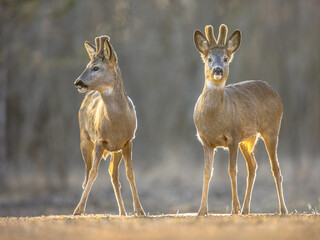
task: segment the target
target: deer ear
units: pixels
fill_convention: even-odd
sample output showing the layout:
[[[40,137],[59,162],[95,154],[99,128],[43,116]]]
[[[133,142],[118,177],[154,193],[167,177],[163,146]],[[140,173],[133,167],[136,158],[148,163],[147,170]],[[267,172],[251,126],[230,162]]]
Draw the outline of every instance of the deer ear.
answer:
[[[194,42],[195,46],[199,52],[203,54],[207,54],[209,46],[209,44],[207,40],[202,33],[198,30],[197,29],[194,33]]]
[[[86,42],[85,40],[84,45],[87,51],[90,58],[91,59],[92,59],[96,52],[96,50],[95,46],[94,46],[87,41]]]
[[[110,61],[112,61],[116,62],[117,61],[117,57],[115,52],[109,41],[109,39],[105,39],[103,47],[104,47],[104,52],[103,50],[105,58],[109,60]]]
[[[232,54],[237,51],[240,46],[241,40],[241,34],[240,30],[236,30],[228,39],[226,45],[227,51]]]

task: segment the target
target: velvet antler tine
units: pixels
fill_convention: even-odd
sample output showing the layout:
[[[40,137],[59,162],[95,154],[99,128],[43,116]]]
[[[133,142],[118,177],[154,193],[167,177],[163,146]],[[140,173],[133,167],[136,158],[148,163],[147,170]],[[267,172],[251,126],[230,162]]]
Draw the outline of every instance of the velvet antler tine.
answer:
[[[96,54],[97,56],[100,50],[100,37],[96,37],[95,40],[96,50]]]
[[[213,29],[212,25],[208,25],[205,27],[205,31],[206,37],[208,41],[210,46],[213,46],[217,44],[217,42],[215,38]]]
[[[228,31],[228,29],[226,25],[222,24],[221,24],[219,29],[218,44],[219,45],[225,45],[226,43],[226,39]]]
[[[97,56],[103,56],[104,54],[104,44],[105,40],[109,40],[108,41],[110,40],[109,36],[105,35],[101,35],[103,36],[98,37],[98,46],[100,47],[97,47]]]

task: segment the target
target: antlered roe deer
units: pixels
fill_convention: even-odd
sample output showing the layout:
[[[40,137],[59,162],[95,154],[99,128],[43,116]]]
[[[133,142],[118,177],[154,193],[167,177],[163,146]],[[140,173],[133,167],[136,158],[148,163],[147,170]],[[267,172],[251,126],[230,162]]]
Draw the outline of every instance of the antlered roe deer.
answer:
[[[282,101],[277,93],[270,85],[263,81],[246,81],[225,86],[229,73],[229,66],[234,54],[239,48],[241,40],[241,34],[238,29],[226,40],[228,30],[226,26],[221,24],[217,41],[214,35],[213,28],[210,24],[205,28],[206,38],[198,29],[194,33],[194,42],[195,46],[200,53],[205,65],[205,82],[203,90],[196,104],[194,111],[194,120],[196,127],[198,137],[203,146],[204,152],[204,176],[203,189],[201,203],[198,215],[206,215],[208,211],[207,198],[208,200],[208,188],[212,176],[214,152],[216,147],[223,147],[229,149],[229,173],[231,182],[232,194],[232,214],[238,214],[240,210],[240,206],[237,191],[237,168],[236,164],[238,151],[238,145],[246,161],[248,173],[246,193],[241,213],[247,215],[250,211],[250,203],[252,190],[255,179],[257,164],[253,152],[259,134],[263,139],[270,159],[272,171],[274,176],[278,195],[280,210],[280,214],[286,214],[287,211],[284,200],[282,186],[282,178],[277,157],[277,150],[278,138],[283,111]]]
[[[133,103],[124,90],[123,83],[116,53],[110,43],[110,38],[107,36],[100,36],[95,39],[96,46],[91,45],[89,42],[85,41],[85,47],[90,57],[90,61],[83,72],[74,83],[79,92],[83,93],[87,92],[79,111],[80,143],[81,151],[85,164],[85,179],[83,183],[83,191],[82,196],[78,205],[74,211],[74,215],[82,214],[85,210],[87,199],[93,183],[97,175],[100,162],[102,157],[106,158],[111,153],[111,158],[109,167],[109,171],[118,204],[120,215],[126,215],[126,213],[121,194],[119,179],[119,165],[123,157],[125,162],[127,179],[130,183],[133,199],[135,215],[143,215],[145,214],[140,202],[136,188],[132,166],[132,141],[134,138],[137,124],[135,108]]]

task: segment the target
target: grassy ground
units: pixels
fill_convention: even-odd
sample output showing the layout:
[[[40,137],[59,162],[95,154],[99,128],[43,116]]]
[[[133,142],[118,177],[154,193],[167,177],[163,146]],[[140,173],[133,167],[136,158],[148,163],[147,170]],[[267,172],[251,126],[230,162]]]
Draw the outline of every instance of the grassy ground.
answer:
[[[190,214],[176,214],[174,215],[165,215],[141,217],[127,216],[129,217],[122,217],[110,215],[105,215],[63,216],[63,215],[20,218],[0,218],[0,239],[8,239],[12,240],[19,239],[107,239],[215,239],[290,239],[320,239],[320,214],[296,214],[283,217],[276,215],[257,215],[241,216],[219,215],[210,215],[206,217],[200,217]]]

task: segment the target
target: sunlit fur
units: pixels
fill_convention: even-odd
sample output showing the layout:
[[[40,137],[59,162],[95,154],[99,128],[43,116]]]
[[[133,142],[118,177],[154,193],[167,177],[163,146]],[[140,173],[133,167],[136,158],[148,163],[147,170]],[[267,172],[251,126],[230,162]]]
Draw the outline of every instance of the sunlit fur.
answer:
[[[75,82],[76,86],[81,89],[87,89],[87,93],[81,105],[79,112],[79,120],[81,148],[82,155],[86,166],[85,177],[83,184],[83,193],[79,203],[73,214],[82,214],[85,210],[87,200],[90,190],[98,172],[98,168],[102,157],[106,158],[111,153],[109,171],[119,208],[119,215],[126,215],[120,189],[119,176],[119,165],[123,156],[126,168],[126,174],[131,186],[135,215],[145,215],[140,202],[136,188],[132,166],[132,141],[134,138],[137,124],[135,108],[131,100],[127,95],[124,89],[120,70],[116,53],[109,42],[109,36],[96,37],[96,47],[87,42],[84,43],[90,58],[90,61],[83,73],[79,77]],[[99,69],[95,71],[93,67],[98,67]],[[78,84],[82,81],[82,85]]]
[[[229,73],[229,64],[234,54],[240,46],[241,38],[240,30],[236,30],[227,40],[227,27],[221,24],[217,42],[213,36],[207,36],[213,33],[212,26],[206,26],[206,32],[207,38],[197,29],[194,34],[194,43],[201,55],[205,65],[205,82],[203,90],[196,104],[194,111],[194,120],[197,130],[197,134],[203,146],[205,163],[204,170],[204,177],[202,198],[198,215],[206,215],[208,211],[207,198],[208,200],[208,189],[212,174],[213,160],[214,152],[217,147],[223,147],[229,149],[229,172],[232,190],[232,213],[237,215],[240,211],[240,206],[237,191],[237,181],[236,177],[237,171],[236,161],[237,161],[238,146],[246,160],[248,173],[246,193],[241,213],[247,215],[250,211],[250,202],[257,166],[255,158],[253,154],[255,144],[259,135],[263,138],[269,155],[270,161],[276,184],[278,194],[280,213],[285,215],[287,212],[283,196],[282,183],[282,178],[277,157],[277,151],[278,137],[283,111],[282,101],[276,91],[267,83],[263,81],[246,81],[225,86]],[[221,79],[215,80],[213,70],[217,65],[224,70]]]

